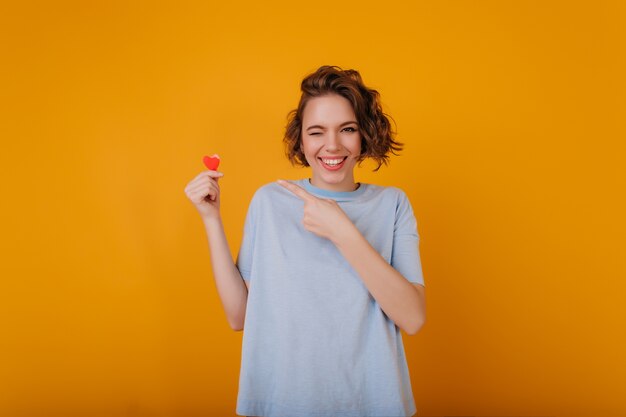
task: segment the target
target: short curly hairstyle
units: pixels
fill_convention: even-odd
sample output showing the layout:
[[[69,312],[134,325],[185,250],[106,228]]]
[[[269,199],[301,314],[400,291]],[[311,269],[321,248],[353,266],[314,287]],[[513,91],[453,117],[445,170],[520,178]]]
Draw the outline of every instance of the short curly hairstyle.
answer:
[[[343,70],[339,67],[325,65],[320,67],[314,72],[305,77],[301,83],[302,94],[297,109],[292,110],[288,113],[285,134],[283,139],[286,155],[292,165],[309,166],[301,147],[301,138],[303,114],[306,105],[311,98],[333,94],[337,94],[349,100],[354,111],[361,136],[361,153],[358,159],[359,166],[367,157],[376,161],[379,165],[372,171],[378,171],[383,163],[387,166],[390,153],[394,154],[403,149],[403,144],[394,139],[396,132],[392,130],[389,119],[394,120],[388,115],[383,112],[378,91],[365,86],[358,71],[351,69]]]

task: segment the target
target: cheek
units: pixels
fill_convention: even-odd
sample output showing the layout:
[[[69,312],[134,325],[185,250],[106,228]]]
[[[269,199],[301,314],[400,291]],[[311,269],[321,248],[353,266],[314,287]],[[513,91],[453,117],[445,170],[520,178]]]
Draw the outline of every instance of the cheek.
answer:
[[[301,150],[304,154],[306,160],[310,163],[312,163],[314,158],[314,151],[311,147],[311,146],[310,142],[306,140],[302,140],[301,145]]]
[[[362,150],[361,145],[361,136],[359,135],[355,135],[355,136],[352,140],[350,146],[350,148],[353,154],[358,157],[360,154]]]
[[[304,140],[302,140],[301,145],[301,149],[302,151],[305,155],[306,156],[311,153],[310,145],[309,145],[308,141]]]

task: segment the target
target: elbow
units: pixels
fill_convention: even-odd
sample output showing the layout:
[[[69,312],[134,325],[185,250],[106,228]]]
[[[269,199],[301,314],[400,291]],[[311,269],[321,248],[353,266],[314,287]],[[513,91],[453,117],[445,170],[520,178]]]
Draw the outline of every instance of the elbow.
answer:
[[[425,322],[425,319],[421,319],[409,327],[405,328],[404,330],[407,334],[412,336],[416,334],[420,331],[423,326]]]
[[[242,331],[244,328],[244,323],[242,322],[229,322],[229,324],[232,330],[236,332]]]
[[[245,304],[243,310],[238,310],[234,312],[227,313],[227,319],[230,326],[232,330],[237,331],[242,331],[244,328],[246,311]]]
[[[243,330],[244,328],[244,321],[242,320],[229,320],[229,325],[233,331],[238,332]]]

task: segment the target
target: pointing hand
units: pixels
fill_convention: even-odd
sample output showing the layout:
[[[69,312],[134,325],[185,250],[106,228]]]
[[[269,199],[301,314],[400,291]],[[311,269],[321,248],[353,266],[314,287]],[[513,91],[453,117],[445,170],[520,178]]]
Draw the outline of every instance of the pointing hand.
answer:
[[[334,199],[319,198],[311,194],[301,187],[288,181],[278,180],[279,184],[293,193],[304,201],[304,209],[303,224],[305,229],[321,237],[329,239],[336,244],[340,238],[347,236],[356,227]]]

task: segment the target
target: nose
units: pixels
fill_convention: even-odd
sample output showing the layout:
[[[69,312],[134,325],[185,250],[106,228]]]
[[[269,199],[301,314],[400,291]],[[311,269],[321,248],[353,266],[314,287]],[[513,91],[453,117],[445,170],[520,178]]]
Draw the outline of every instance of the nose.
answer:
[[[332,131],[328,133],[325,146],[327,151],[337,151],[341,149],[341,144],[340,135],[337,133]]]

